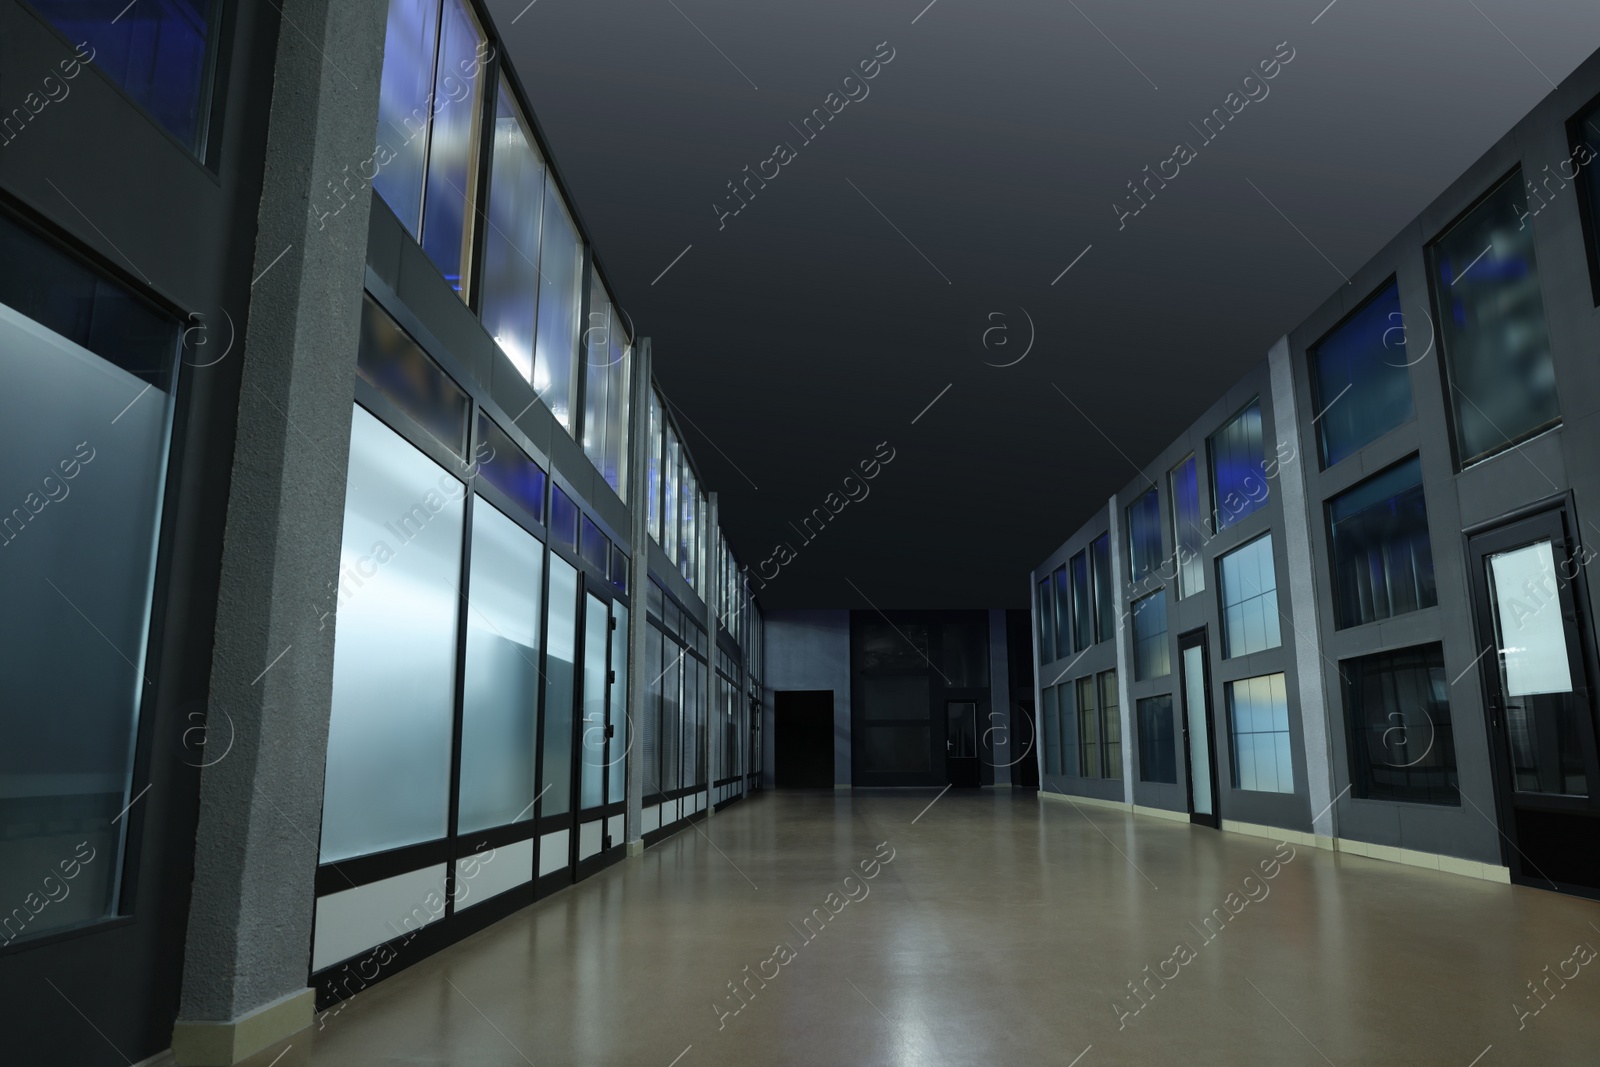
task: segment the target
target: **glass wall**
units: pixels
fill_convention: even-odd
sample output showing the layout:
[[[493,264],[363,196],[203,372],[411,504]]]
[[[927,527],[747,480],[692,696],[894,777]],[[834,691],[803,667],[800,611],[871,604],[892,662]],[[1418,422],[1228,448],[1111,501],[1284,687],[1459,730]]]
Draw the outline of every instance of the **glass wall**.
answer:
[[[1067,566],[1063,564],[1054,572],[1053,581],[1055,596],[1056,630],[1056,658],[1064,658],[1072,653],[1072,592],[1068,582]]]
[[[1078,774],[1082,777],[1101,777],[1100,724],[1096,704],[1095,682],[1093,676],[1078,678],[1075,683],[1078,751]]]
[[[485,231],[482,294],[482,322],[522,378],[531,381],[534,371],[534,344],[540,288],[538,262],[547,169],[506,79],[501,76],[494,131],[488,203],[488,224]],[[403,3],[394,0],[390,20]]]
[[[460,0],[390,0],[380,97],[378,143],[390,161],[378,169],[372,184],[463,300],[470,299],[470,268],[484,96],[479,81],[488,54],[486,40],[469,5]]]
[[[532,817],[535,797],[535,723],[538,715],[540,635],[544,547],[535,537],[480,497],[474,504],[461,741],[458,832],[467,833]]]
[[[1221,608],[1223,627],[1223,657],[1234,657],[1281,646],[1280,614],[1278,609],[1271,535],[1267,534],[1219,558]]]
[[[1136,585],[1158,570],[1162,562],[1162,543],[1158,491],[1152,488],[1127,508],[1130,582]]]
[[[341,561],[321,839],[322,864],[446,837],[454,718],[456,653],[465,487],[383,423],[360,407],[354,409]]]
[[[661,531],[661,509],[664,474],[662,454],[663,426],[661,403],[655,391],[651,390],[649,395],[646,494],[647,526],[649,536],[659,544],[662,540]]]
[[[549,564],[549,599],[547,609],[543,739],[541,815],[563,814],[571,810],[573,741],[577,691],[578,575],[574,566],[552,553]]]
[[[1190,454],[1171,471],[1169,477],[1175,551],[1177,558],[1177,592],[1180,599],[1204,591],[1206,569],[1201,553],[1207,539],[1200,499],[1197,457]]]
[[[0,438],[5,454],[0,486],[0,583],[9,606],[0,621],[0,902],[0,945],[91,922],[118,912],[126,808],[135,798],[134,757],[143,697],[152,676],[146,657],[180,336],[179,323],[152,310],[138,295],[95,274],[64,253],[0,216]],[[42,904],[39,884],[59,874],[70,880],[70,895]]]
[[[1055,605],[1051,579],[1047,577],[1038,583],[1038,628],[1040,647],[1039,659],[1041,663],[1048,662],[1056,658],[1055,615]]]
[[[1459,796],[1448,688],[1441,645],[1435,643],[1347,660],[1340,663],[1347,726],[1349,730],[1352,792],[1355,797],[1458,806]]]
[[[130,98],[193,153],[204,156],[210,105],[216,30],[221,0],[145,0],[137,4],[122,0],[30,0],[30,4],[78,48],[77,55],[104,71]]]
[[[1437,604],[1437,595],[1419,458],[1413,457],[1328,501],[1335,584],[1335,608],[1339,628],[1368,623]]]
[[[575,432],[578,348],[581,320],[583,249],[574,223],[553,187],[544,199],[539,275],[538,320],[532,386],[563,428],[570,434]]]
[[[1308,353],[1319,446],[1323,467],[1331,466],[1413,417],[1413,408],[1405,326],[1397,284],[1391,280]]]
[[[1261,507],[1267,499],[1268,489],[1264,476],[1263,459],[1263,432],[1260,400],[1253,401],[1220,428],[1209,440],[1215,526],[1217,530],[1224,529]]]
[[[1474,208],[1429,247],[1440,347],[1443,354],[1458,462],[1464,465],[1493,454],[1559,422],[1556,384],[1536,259],[1533,227],[1526,225],[1528,207],[1520,169],[1501,182]]]
[[[1285,674],[1275,674],[1229,682],[1226,691],[1232,746],[1232,782],[1235,789],[1292,794],[1294,788]]]
[[[627,496],[627,426],[629,407],[629,375],[632,345],[620,316],[597,275],[591,282],[589,322],[585,335],[586,357],[584,395],[583,445],[585,452],[614,491],[626,502]]]
[[[1123,776],[1121,749],[1121,727],[1117,671],[1109,670],[1098,674],[1100,730],[1103,763],[1102,777],[1120,780]]]

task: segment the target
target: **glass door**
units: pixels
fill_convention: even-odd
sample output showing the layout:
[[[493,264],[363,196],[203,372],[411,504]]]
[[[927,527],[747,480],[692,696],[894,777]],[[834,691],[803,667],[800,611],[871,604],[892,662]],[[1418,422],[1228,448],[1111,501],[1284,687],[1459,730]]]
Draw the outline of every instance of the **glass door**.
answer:
[[[1595,722],[1590,690],[1584,597],[1574,580],[1583,577],[1562,506],[1472,536],[1469,543],[1481,648],[1480,665],[1496,765],[1497,795],[1505,857],[1516,881],[1592,894],[1600,890],[1600,807],[1596,806],[1597,781]]]
[[[1180,680],[1183,711],[1182,720],[1191,822],[1214,827],[1220,826],[1216,802],[1217,784],[1215,751],[1211,712],[1206,633],[1203,628],[1180,636]]]
[[[544,704],[540,744],[541,789],[539,795],[539,838],[538,859],[539,893],[545,893],[573,882],[576,826],[575,819],[574,743],[579,689],[578,666],[579,570],[553,550],[549,557],[544,668]]]
[[[946,773],[948,783],[954,787],[975,788],[980,786],[976,730],[978,707],[975,701],[948,701],[947,706]]]
[[[626,716],[625,711],[626,676],[620,665],[626,663],[626,607],[614,605],[588,587],[583,596],[581,720],[576,755],[577,762],[578,810],[574,860],[580,878],[607,864],[624,843],[625,793]]]

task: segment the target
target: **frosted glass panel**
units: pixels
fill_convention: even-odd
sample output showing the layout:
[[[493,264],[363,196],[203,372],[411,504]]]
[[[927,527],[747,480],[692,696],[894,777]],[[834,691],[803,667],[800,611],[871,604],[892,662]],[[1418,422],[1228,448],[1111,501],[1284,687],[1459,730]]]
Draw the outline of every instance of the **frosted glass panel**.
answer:
[[[1489,562],[1492,574],[1506,697],[1569,692],[1573,689],[1560,601],[1551,543],[1547,540],[1508,552],[1490,556]]]
[[[628,684],[628,636],[629,616],[627,607],[619,603],[612,608],[616,624],[611,635],[611,659],[614,678],[611,688],[611,721],[614,728],[609,760],[610,771],[609,802],[616,803],[626,798],[627,759],[631,746],[631,723],[626,711]]]
[[[577,571],[569,564],[553,553],[550,557],[550,594],[548,613],[543,745],[542,815],[566,813],[571,810],[574,703],[576,685]]]
[[[1233,784],[1236,789],[1269,792],[1293,793],[1294,789],[1285,676],[1280,673],[1230,682],[1227,689],[1233,744]]]
[[[1282,645],[1271,535],[1266,535],[1231,552],[1219,560],[1225,657],[1241,656]]]
[[[596,807],[604,803],[607,717],[608,707],[607,676],[607,653],[609,641],[609,616],[604,602],[591,594],[585,596],[585,639],[583,685],[583,726],[580,757],[580,804],[582,808]]]
[[[7,608],[0,619],[0,944],[102,918],[114,908],[123,821],[113,822],[128,802],[140,695],[146,691],[145,643],[171,403],[167,393],[0,303],[0,508],[0,582]],[[75,292],[56,284],[59,268],[35,257],[10,263],[0,258],[0,298],[23,300],[11,285],[27,269],[56,306],[36,311],[112,312],[109,302],[132,302],[71,268],[84,287]],[[70,893],[33,912],[24,903],[69,880]],[[176,324],[168,328],[166,359],[170,366],[178,351]],[[190,746],[182,758],[192,764],[206,761],[199,749]],[[71,315],[56,320],[71,330]],[[128,336],[124,354],[137,346]],[[79,335],[97,345],[91,331]]]
[[[575,228],[553,184],[548,184],[544,204],[538,311],[533,386],[555,417],[570,434],[576,429],[574,406],[577,377],[575,370],[579,337],[581,294],[582,248]]]
[[[1182,650],[1185,713],[1188,721],[1189,761],[1194,813],[1209,814],[1213,812],[1209,738],[1210,724],[1207,712],[1207,696],[1205,684],[1204,646],[1192,645]]]
[[[495,123],[487,226],[484,238],[483,295],[482,323],[524,379],[533,379],[535,321],[538,293],[538,256],[546,169],[512,96],[508,83],[502,76]]]
[[[535,794],[535,725],[538,705],[540,607],[544,550],[541,542],[481,498],[475,501],[465,668],[458,830],[464,833],[532,817]]]
[[[321,844],[323,863],[444,837],[447,829],[460,571],[464,521],[464,485],[364,410],[354,408],[341,560]]]

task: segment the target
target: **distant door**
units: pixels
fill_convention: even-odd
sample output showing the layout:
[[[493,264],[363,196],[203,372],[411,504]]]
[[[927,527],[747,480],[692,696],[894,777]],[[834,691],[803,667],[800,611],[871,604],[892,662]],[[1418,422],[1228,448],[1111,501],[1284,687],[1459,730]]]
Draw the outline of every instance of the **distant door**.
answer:
[[[1180,667],[1183,711],[1182,720],[1191,822],[1218,828],[1216,759],[1212,723],[1206,635],[1204,628],[1180,636]]]
[[[1565,507],[1557,507],[1472,536],[1469,543],[1480,647],[1487,653],[1480,660],[1496,766],[1497,800],[1506,861],[1517,881],[1530,885],[1577,890],[1591,896],[1600,886],[1600,816],[1595,725],[1589,677],[1584,599],[1573,584],[1585,580],[1576,558]]]
[[[953,787],[976,788],[980,786],[977,735],[978,704],[973,701],[948,701],[946,707],[947,728],[946,743],[946,774],[948,783]]]
[[[1013,788],[1024,788],[1039,789],[1039,767],[1036,753],[1037,737],[1034,701],[1030,699],[1014,701],[1011,717],[1010,743],[1011,747],[1011,771]]]
[[[830,788],[834,785],[833,732],[833,691],[779,691],[774,693],[774,757],[775,785],[779,788]]]

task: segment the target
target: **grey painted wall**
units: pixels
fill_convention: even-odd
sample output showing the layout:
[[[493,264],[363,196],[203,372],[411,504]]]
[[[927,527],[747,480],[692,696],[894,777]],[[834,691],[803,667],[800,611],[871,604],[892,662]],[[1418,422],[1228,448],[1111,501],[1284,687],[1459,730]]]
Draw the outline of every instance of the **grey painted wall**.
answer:
[[[764,663],[764,769],[767,780],[772,782],[774,767],[773,692],[788,690],[831,690],[834,694],[834,783],[845,786],[851,784],[850,653],[850,624],[848,610],[807,610],[768,613],[765,618]]]

